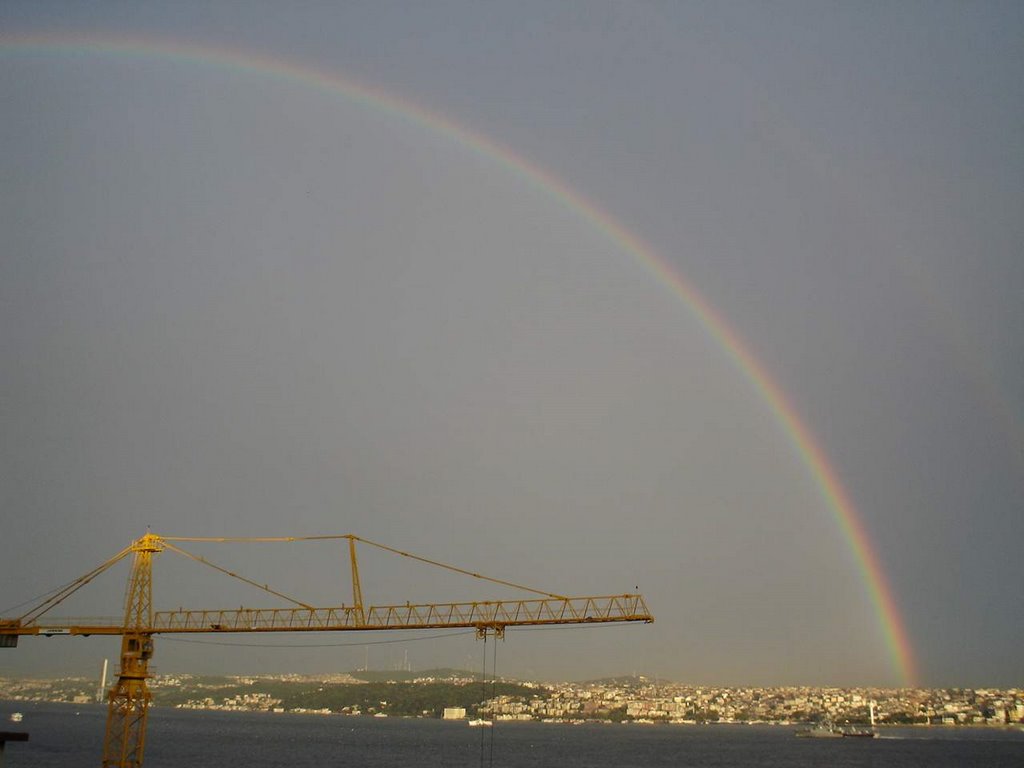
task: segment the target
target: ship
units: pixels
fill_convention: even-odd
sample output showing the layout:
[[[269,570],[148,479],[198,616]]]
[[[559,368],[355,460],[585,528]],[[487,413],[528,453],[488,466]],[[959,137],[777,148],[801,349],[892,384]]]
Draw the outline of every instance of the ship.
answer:
[[[479,719],[474,719],[468,721],[469,726],[474,727],[489,727],[493,725],[493,722],[489,720]]]
[[[870,721],[871,725],[870,729],[858,728],[848,728],[840,729],[836,728],[830,723],[826,723],[794,732],[797,737],[810,738],[877,738],[878,734],[875,729],[875,704],[872,700],[869,704]]]
[[[11,722],[21,722],[23,719],[23,714],[20,712],[12,712],[9,718]]]
[[[876,722],[875,713],[875,701],[869,701],[870,729],[863,729],[851,728],[843,731],[843,736],[850,738],[877,738],[878,734],[875,729]]]
[[[875,731],[866,729],[846,729],[841,732],[842,737],[849,738],[876,738],[879,736]]]

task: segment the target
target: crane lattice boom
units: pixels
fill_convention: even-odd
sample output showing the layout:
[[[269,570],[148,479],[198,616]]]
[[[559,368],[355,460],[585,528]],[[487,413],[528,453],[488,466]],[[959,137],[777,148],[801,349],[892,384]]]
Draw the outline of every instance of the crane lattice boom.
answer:
[[[487,601],[455,603],[372,606],[364,608],[365,620],[360,622],[357,609],[351,607],[203,610],[155,611],[151,625],[144,629],[149,634],[236,632],[370,631],[407,629],[471,628],[496,630],[510,626],[524,626],[622,622],[648,622],[652,620],[641,595],[634,594],[610,596]],[[115,619],[64,619],[26,625],[0,625],[0,632],[12,632],[23,635],[123,635],[124,627]]]

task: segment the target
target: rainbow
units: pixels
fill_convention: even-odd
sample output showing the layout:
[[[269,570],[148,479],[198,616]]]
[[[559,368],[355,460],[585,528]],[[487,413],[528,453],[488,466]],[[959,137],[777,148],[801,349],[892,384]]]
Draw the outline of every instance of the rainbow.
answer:
[[[917,683],[913,649],[886,574],[862,520],[829,459],[787,396],[740,336],[674,265],[591,200],[542,168],[495,141],[405,99],[337,74],[271,56],[160,39],[67,35],[0,35],[0,54],[106,55],[186,61],[255,73],[271,79],[335,93],[447,137],[492,162],[566,208],[636,259],[657,281],[683,302],[767,405],[813,479],[822,498],[834,518],[856,562],[885,641],[893,669],[906,686]]]

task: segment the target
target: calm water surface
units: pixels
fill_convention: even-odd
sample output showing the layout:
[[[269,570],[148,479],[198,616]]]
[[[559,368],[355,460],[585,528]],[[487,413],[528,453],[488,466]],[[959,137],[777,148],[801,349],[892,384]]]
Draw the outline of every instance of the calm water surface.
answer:
[[[843,739],[829,740],[797,739],[788,727],[724,725],[713,726],[567,725],[532,723],[500,723],[493,729],[474,729],[461,722],[356,717],[186,711],[156,708],[151,710],[145,763],[147,768],[194,766],[263,768],[440,766],[466,768],[483,765],[507,768],[532,768],[540,766],[643,768],[698,766],[733,768],[744,766],[887,768],[985,766],[1024,768],[1024,731],[1017,729],[882,729],[883,738],[872,740]],[[0,702],[0,729],[29,731],[31,741],[7,745],[5,768],[96,767],[100,763],[106,707]],[[23,723],[10,723],[6,717],[15,709],[24,712]]]

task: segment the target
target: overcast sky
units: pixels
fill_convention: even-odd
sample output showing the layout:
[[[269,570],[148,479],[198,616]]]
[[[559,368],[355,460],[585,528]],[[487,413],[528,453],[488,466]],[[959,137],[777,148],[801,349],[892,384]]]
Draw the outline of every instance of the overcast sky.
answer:
[[[499,674],[568,679],[634,673],[716,684],[900,684],[858,563],[815,481],[768,402],[678,295],[565,201],[456,137],[342,92],[188,57],[106,54],[94,41],[142,38],[281,60],[363,83],[490,139],[598,205],[680,271],[732,326],[793,403],[849,492],[892,588],[924,685],[1024,685],[1024,103],[1024,6],[1017,2],[959,3],[47,3],[5,1],[0,17],[0,612],[82,574],[151,528],[160,534],[253,536],[352,533],[491,575],[564,594],[610,594],[641,589],[657,619],[655,625],[513,632],[499,650]],[[469,636],[416,635],[232,637],[257,649],[157,640],[156,668],[164,672],[340,671],[360,666],[479,666],[481,647]],[[347,562],[335,545],[195,546],[212,560],[318,605],[350,601]],[[363,588],[370,603],[515,596],[365,550]],[[274,600],[163,553],[154,567],[157,608],[274,605]],[[93,673],[118,650],[112,639],[28,639],[0,656],[0,674]],[[116,615],[121,611],[126,567],[77,594],[58,615]],[[9,42],[28,34],[80,42],[31,52]]]

